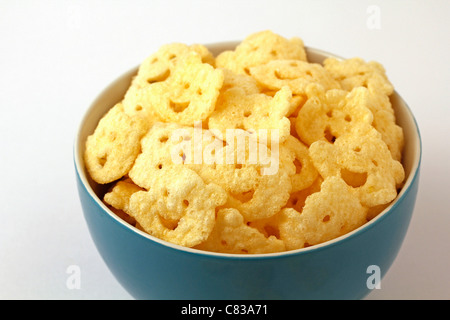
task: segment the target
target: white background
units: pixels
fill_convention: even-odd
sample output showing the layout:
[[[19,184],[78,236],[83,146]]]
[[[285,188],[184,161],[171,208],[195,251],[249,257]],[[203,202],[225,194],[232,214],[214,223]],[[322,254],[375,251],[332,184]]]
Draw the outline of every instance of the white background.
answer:
[[[360,1],[338,1],[334,0],[302,1],[286,0],[264,1],[231,0],[227,1],[26,1],[0,0],[0,254],[0,299],[132,299],[117,283],[96,251],[83,219],[76,188],[72,157],[73,140],[82,115],[99,92],[110,82],[125,71],[135,66],[161,45],[169,42],[206,43],[241,39],[253,32],[269,29],[286,37],[300,36],[308,46],[332,52],[344,57],[360,57],[381,62],[385,67],[391,82],[408,103],[419,123],[423,142],[423,158],[419,192],[416,207],[410,227],[398,257],[381,284],[381,289],[374,289],[366,299],[450,299],[450,196],[449,192],[450,166],[450,78],[449,74],[450,38],[450,1]],[[81,276],[80,289],[69,289],[66,284],[68,267],[79,266]],[[374,15],[378,9],[379,25],[372,24]]]

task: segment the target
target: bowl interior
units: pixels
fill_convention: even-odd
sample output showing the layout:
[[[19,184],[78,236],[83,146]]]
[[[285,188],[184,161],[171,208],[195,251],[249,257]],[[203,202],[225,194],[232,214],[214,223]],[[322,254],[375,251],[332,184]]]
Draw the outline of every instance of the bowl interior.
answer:
[[[116,103],[122,99],[131,82],[132,78],[136,73],[138,67],[135,67],[122,75],[105,88],[95,100],[86,112],[84,117],[81,122],[75,142],[74,147],[74,158],[75,166],[81,180],[92,197],[104,210],[106,215],[107,213],[118,222],[153,241],[159,242],[171,247],[198,253],[199,250],[181,247],[156,238],[145,233],[128,224],[117,216],[104,205],[99,196],[103,194],[110,185],[99,185],[92,180],[89,176],[84,165],[83,157],[86,138],[93,133],[101,117]],[[397,122],[404,130],[405,140],[405,144],[403,152],[403,163],[405,170],[405,182],[403,187],[396,199],[382,212],[369,222],[357,229],[342,236],[315,246],[286,252],[271,254],[264,254],[261,256],[274,256],[290,254],[297,252],[313,250],[317,248],[329,245],[348,237],[375,223],[385,215],[389,213],[390,208],[398,201],[410,186],[418,172],[421,159],[421,142],[419,130],[415,119],[411,111],[405,102],[396,91],[390,98],[394,109]],[[328,57],[342,58],[324,51],[312,48],[306,47],[307,57],[310,62],[320,63]],[[226,42],[207,45],[211,52],[215,55],[225,50],[232,50],[236,46],[238,42]],[[202,251],[201,254],[225,256],[237,256],[232,254],[220,254]],[[252,258],[261,255],[238,255],[239,258],[246,257]]]

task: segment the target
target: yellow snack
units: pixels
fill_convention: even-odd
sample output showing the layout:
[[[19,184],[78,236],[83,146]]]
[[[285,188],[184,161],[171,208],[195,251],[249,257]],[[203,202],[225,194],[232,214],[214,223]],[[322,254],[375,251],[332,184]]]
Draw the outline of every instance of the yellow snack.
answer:
[[[133,85],[140,87],[144,87],[150,84],[166,80],[171,74],[174,68],[180,59],[180,57],[190,52],[197,52],[201,57],[202,62],[214,65],[214,58],[212,54],[205,46],[196,44],[191,46],[181,43],[172,43],[161,46],[158,51],[151,55],[143,61],[138,70],[137,74],[133,80]]]
[[[142,191],[143,189],[136,185],[130,179],[126,179],[117,182],[112,189],[112,190],[104,195],[104,201],[109,205],[116,209],[121,210],[128,214],[129,211],[129,201],[131,197],[135,192]]]
[[[228,69],[221,69],[224,75],[224,81],[222,86],[221,91],[224,92],[229,89],[234,88],[241,88],[247,95],[253,94],[260,93],[261,89],[256,80],[252,77],[246,74],[239,74],[232,71]]]
[[[322,177],[339,176],[355,189],[360,200],[364,206],[371,207],[387,203],[393,200],[397,195],[397,189],[404,179],[405,173],[401,163],[393,159],[388,148],[381,138],[381,134],[371,126],[367,125],[361,125],[354,128],[349,132],[337,138],[333,144],[323,141],[317,141],[310,146],[310,155],[316,168],[317,168]]]
[[[309,155],[309,151],[307,147],[301,142],[293,136],[289,136],[285,143],[285,146],[294,153],[294,160],[293,160],[296,170],[295,174],[291,177],[292,185],[292,193],[305,189],[312,185],[313,183],[318,177],[318,173]]]
[[[335,58],[326,58],[323,63],[325,69],[329,71],[334,78],[339,81],[343,89],[349,91],[356,87],[377,88],[387,95],[393,94],[393,87],[386,75],[384,67],[379,63],[374,61],[366,62],[360,58],[354,58],[343,60],[339,60]]]
[[[398,161],[401,161],[404,142],[404,137],[403,130],[400,126],[396,124],[396,120],[394,112],[388,96],[384,94],[377,89],[371,89],[369,92],[369,99],[368,107],[371,111],[373,115],[373,122],[372,124],[375,129],[381,133],[383,141],[387,144],[393,158]]]
[[[293,208],[300,213],[303,209],[306,200],[308,196],[316,192],[320,191],[321,183],[323,182],[323,178],[319,175],[317,179],[314,181],[312,185],[304,189],[297,191],[291,193],[288,201],[285,206],[287,208]]]
[[[271,90],[278,90],[287,85],[291,90],[293,94],[306,95],[306,88],[309,84],[314,83],[321,85],[325,90],[334,89],[340,89],[340,85],[322,65],[315,63],[309,63],[306,61],[282,59],[284,60],[273,60],[263,65],[259,65],[250,69],[251,76],[255,78],[262,87]]]
[[[286,116],[290,108],[291,93],[288,87],[285,87],[276,93],[273,98],[262,93],[248,94],[242,89],[236,87],[228,90],[222,94],[217,103],[216,109],[209,118],[208,125],[210,129],[217,129],[221,131],[223,139],[226,140],[227,130],[232,129],[240,129],[250,131],[258,135],[260,129],[267,130],[278,130],[280,144],[290,135],[290,121]]]
[[[199,176],[191,170],[183,167],[177,167],[177,170],[165,170],[172,175],[165,175],[164,181],[161,181],[159,186],[152,188],[148,191],[141,191],[134,193],[131,197],[129,205],[129,213],[147,233],[164,240],[187,247],[192,247],[206,240],[211,232],[215,224],[215,208],[224,204],[227,196],[223,189],[213,184],[205,184]],[[167,219],[178,220],[177,224],[169,226],[163,222]],[[167,183],[166,188],[161,187]]]
[[[117,180],[126,175],[133,164],[140,151],[140,139],[145,133],[146,126],[140,118],[128,116],[124,111],[122,103],[117,103],[99,122],[93,134],[87,138],[84,157],[86,168],[89,174],[94,181],[100,184],[105,184]]]
[[[236,47],[234,51],[224,51],[216,57],[216,66],[220,68],[226,68],[231,70],[236,73],[246,74],[250,74],[250,68],[259,65],[264,64],[270,61],[280,59],[293,59],[306,61],[306,54],[302,40],[296,37],[289,40],[268,30],[255,33],[249,36]]]
[[[162,121],[154,108],[151,104],[148,89],[140,87],[136,85],[131,85],[125,94],[122,104],[124,108],[124,112],[128,115],[132,117],[137,117],[142,119],[141,123],[142,122],[145,127],[144,131],[146,132],[153,124],[157,122]]]
[[[160,177],[163,176],[166,171],[167,170],[161,171],[163,168],[177,166],[178,164],[174,162],[171,156],[171,149],[178,141],[173,141],[174,138],[172,134],[174,130],[183,128],[177,124],[156,123],[141,140],[141,152],[137,157],[135,162],[129,172],[129,176],[136,185],[148,190],[152,188]]]
[[[245,254],[254,254],[278,252],[285,250],[285,243],[272,235],[267,237],[255,228],[248,226],[245,222],[243,217],[238,210],[231,208],[218,210],[215,227],[207,240],[196,247],[197,249],[224,253]]]
[[[193,126],[195,121],[204,121],[214,111],[217,98],[223,83],[224,76],[222,70],[216,69],[210,65],[202,62],[200,55],[194,52],[189,52],[181,57],[170,76],[165,81],[155,83],[147,88],[148,92],[149,102],[163,121],[178,123],[184,125]]]
[[[232,156],[232,163],[227,162],[227,154],[240,155],[238,143],[225,145],[221,151],[222,157],[221,163],[203,164],[188,165],[201,176],[205,182],[215,183],[221,186],[229,194],[226,206],[238,209],[247,221],[268,217],[275,214],[281,209],[288,199],[291,191],[291,178],[295,172],[295,167],[292,159],[290,164],[288,159],[282,159],[281,154],[286,152],[279,150],[280,156],[271,154],[275,150],[273,145],[271,151],[265,144],[257,144],[258,151],[268,155],[275,163],[266,164],[260,159],[255,163],[249,155],[249,144],[247,139],[245,155],[241,161],[237,161]]]
[[[325,179],[321,186],[321,190],[311,195],[306,199],[304,208],[301,214],[292,216],[280,223],[280,229],[289,234],[290,238],[294,239],[299,245],[303,241],[307,246],[321,243],[335,238],[345,234],[359,227],[365,223],[368,209],[362,206],[356,194],[343,180],[336,176],[333,176]]]
[[[358,123],[364,123],[371,124],[373,120],[373,115],[367,107],[369,96],[367,89],[362,87],[355,88],[350,93],[343,90],[333,89],[325,92],[321,87],[314,85],[310,85],[307,90],[308,99],[299,112],[297,118],[295,125],[296,131],[302,141],[309,145],[318,140],[332,142],[338,137],[348,131]]]
[[[87,138],[84,158],[87,171],[96,183],[108,185],[102,201],[119,217],[140,230],[168,242],[205,251],[236,254],[258,254],[300,249],[334,239],[363,225],[390,205],[403,183],[405,172],[401,162],[404,143],[403,129],[397,124],[390,98],[393,88],[381,64],[356,58],[343,60],[328,57],[322,65],[308,62],[303,42],[300,38],[287,39],[270,31],[262,31],[250,35],[232,50],[222,52],[215,57],[205,46],[176,43],[164,45],[143,61],[124,96],[99,122],[93,134]]]

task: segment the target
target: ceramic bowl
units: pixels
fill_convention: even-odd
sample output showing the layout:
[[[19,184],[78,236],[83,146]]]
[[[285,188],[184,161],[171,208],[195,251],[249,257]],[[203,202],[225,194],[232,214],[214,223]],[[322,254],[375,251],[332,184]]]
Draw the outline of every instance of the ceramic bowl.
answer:
[[[418,127],[413,115],[405,102],[396,91],[391,97],[397,120],[404,130],[405,140],[403,159],[406,175],[405,183],[396,200],[380,214],[363,226],[343,236],[321,244],[302,249],[280,253],[245,255],[212,253],[178,246],[148,235],[123,221],[104,205],[98,195],[102,192],[101,188],[91,181],[86,172],[83,159],[85,140],[94,130],[100,118],[117,102],[122,98],[138,68],[133,68],[108,85],[88,109],[81,122],[74,146],[74,160],[79,196],[87,226],[100,255],[119,283],[136,299],[329,299],[361,299],[374,289],[377,281],[387,273],[398,253],[407,232],[414,207],[418,188],[421,157],[421,141]],[[307,48],[308,61],[320,63],[326,58],[334,55],[317,49]],[[215,54],[227,49],[233,49],[237,42],[210,44],[209,49]]]

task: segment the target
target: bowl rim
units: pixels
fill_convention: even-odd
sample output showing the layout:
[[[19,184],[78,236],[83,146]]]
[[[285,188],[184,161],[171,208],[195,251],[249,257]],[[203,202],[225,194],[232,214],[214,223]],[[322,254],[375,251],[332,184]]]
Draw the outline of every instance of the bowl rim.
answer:
[[[386,208],[365,224],[343,235],[321,243],[304,248],[279,252],[254,254],[244,254],[222,253],[215,252],[186,247],[166,241],[151,235],[131,225],[112,212],[95,193],[87,178],[87,173],[84,167],[83,157],[80,150],[81,142],[81,133],[87,119],[92,112],[96,107],[97,101],[118,82],[122,79],[137,71],[137,66],[123,73],[108,84],[96,97],[84,113],[77,128],[73,149],[73,158],[76,174],[81,182],[83,187],[89,195],[104,212],[123,227],[137,235],[142,237],[156,244],[160,244],[168,249],[176,250],[189,254],[200,255],[206,257],[215,258],[245,260],[264,259],[284,258],[295,255],[301,255],[326,249],[342,243],[362,233],[366,232],[392,213],[417,179],[418,179],[422,157],[422,139],[417,121],[409,106],[395,89],[392,96],[396,96],[403,105],[408,117],[412,120],[412,124],[415,130],[417,137],[417,142],[414,161],[409,174],[406,178],[400,191],[397,196]],[[204,45],[213,51],[225,47],[235,47],[239,42],[237,41],[228,41],[206,44]],[[313,47],[305,46],[306,52],[339,59],[346,59],[335,54],[319,49]]]

